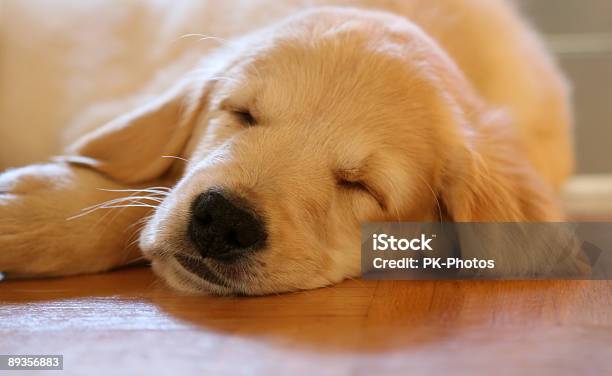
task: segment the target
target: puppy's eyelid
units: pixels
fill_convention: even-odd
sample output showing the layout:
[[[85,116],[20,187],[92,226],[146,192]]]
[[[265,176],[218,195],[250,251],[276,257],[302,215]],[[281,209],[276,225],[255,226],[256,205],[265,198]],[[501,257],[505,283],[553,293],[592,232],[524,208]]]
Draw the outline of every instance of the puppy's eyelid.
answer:
[[[227,99],[220,104],[220,109],[229,113],[241,123],[245,126],[252,126],[258,124],[257,118],[253,115],[253,111],[248,107],[238,106],[233,104]]]
[[[358,171],[352,170],[340,170],[335,172],[335,178],[337,183],[340,187],[347,188],[351,188],[364,190],[368,191],[367,185],[360,179],[360,175]]]
[[[352,189],[357,191],[361,191],[370,195],[377,201],[382,210],[386,210],[386,203],[383,197],[375,190],[364,180],[361,172],[356,170],[342,170],[340,171],[336,171],[335,174],[336,182],[339,188],[344,189]]]
[[[232,109],[231,111],[239,120],[243,125],[248,126],[252,126],[257,124],[257,120],[256,119],[253,115],[250,110],[246,109]]]
[[[354,181],[346,179],[338,179],[337,182],[338,185],[344,188],[351,189],[358,189],[367,191],[368,190],[366,186],[360,181]]]

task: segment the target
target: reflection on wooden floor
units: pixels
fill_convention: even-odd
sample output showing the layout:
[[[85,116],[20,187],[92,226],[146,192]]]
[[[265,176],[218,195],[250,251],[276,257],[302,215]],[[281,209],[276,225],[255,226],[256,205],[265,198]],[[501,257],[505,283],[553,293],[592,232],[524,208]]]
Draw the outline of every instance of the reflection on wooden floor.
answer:
[[[180,296],[167,288],[146,268],[134,268],[99,275],[36,281],[7,281],[0,283],[0,354],[64,354],[65,374],[86,375],[129,374],[172,374],[250,373],[256,371],[266,374],[378,374],[519,374],[524,375],[609,374],[612,337],[612,281],[542,281],[538,282],[444,281],[348,281],[337,286],[312,291],[259,298],[233,298]]]

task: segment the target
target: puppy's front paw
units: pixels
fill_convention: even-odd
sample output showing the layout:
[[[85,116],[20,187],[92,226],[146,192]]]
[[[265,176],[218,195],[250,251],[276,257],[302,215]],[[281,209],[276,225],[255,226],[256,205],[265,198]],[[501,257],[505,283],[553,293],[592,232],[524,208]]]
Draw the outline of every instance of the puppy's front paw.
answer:
[[[58,202],[54,192],[61,191],[62,187],[69,183],[72,176],[70,169],[62,165],[47,164],[49,165],[35,165],[17,169],[9,170],[0,175],[0,271],[9,275],[33,275],[42,274],[54,268],[53,263],[46,256],[50,248],[55,246],[55,239],[59,234],[54,233],[55,227],[52,223]]]
[[[60,164],[35,165],[8,171],[0,175],[0,271],[8,277],[50,276],[77,274],[106,270],[137,258],[138,248],[127,246],[127,240],[132,234],[129,226],[143,216],[142,211],[130,209],[112,216],[105,212],[95,213],[70,220],[84,208],[113,198],[116,193],[104,192],[100,188],[116,189],[121,187],[95,172]]]

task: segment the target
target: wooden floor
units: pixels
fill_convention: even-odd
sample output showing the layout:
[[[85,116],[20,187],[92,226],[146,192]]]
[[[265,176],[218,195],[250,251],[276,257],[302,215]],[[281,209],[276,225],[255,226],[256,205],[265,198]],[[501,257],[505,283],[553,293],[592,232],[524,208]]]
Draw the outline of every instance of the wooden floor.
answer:
[[[348,281],[337,286],[312,291],[259,298],[231,298],[180,296],[167,288],[146,268],[135,268],[97,275],[49,280],[0,282],[0,354],[64,354],[64,371],[37,371],[41,374],[84,375],[186,375],[241,374],[374,375],[383,374],[438,375],[612,375],[612,281],[493,282],[489,281]]]

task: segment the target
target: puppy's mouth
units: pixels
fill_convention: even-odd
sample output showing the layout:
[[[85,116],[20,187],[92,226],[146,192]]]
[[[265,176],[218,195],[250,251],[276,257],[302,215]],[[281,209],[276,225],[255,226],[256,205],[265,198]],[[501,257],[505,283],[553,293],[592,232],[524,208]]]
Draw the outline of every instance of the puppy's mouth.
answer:
[[[196,258],[195,257],[181,254],[176,254],[174,257],[182,267],[184,267],[188,272],[192,273],[203,280],[207,282],[212,284],[230,289],[233,287],[224,279],[204,262],[204,260]]]

